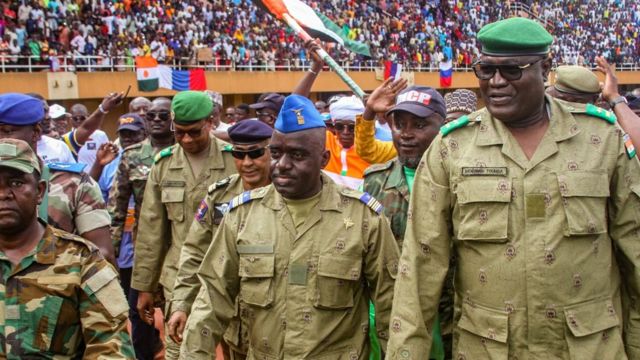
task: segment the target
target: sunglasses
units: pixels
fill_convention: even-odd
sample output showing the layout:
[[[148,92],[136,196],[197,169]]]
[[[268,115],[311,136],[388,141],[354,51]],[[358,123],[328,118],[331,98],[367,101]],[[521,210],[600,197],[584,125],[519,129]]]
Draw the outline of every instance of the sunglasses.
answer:
[[[500,71],[501,76],[508,81],[514,81],[519,80],[522,76],[523,70],[528,68],[535,64],[543,59],[542,58],[530,63],[523,65],[493,65],[489,64],[477,63],[472,66],[474,72],[477,78],[481,80],[488,80],[492,79],[495,75],[496,71]]]
[[[154,120],[158,118],[162,121],[166,121],[170,119],[170,112],[166,111],[160,111],[158,112],[147,112],[145,116],[149,120]]]
[[[235,150],[231,151],[232,156],[236,159],[240,160],[244,160],[245,156],[249,156],[250,159],[256,159],[261,157],[265,154],[266,150],[266,146],[262,148],[248,151],[239,151]]]
[[[338,132],[340,132],[344,131],[345,128],[347,128],[349,132],[354,132],[355,128],[355,125],[353,124],[345,125],[347,124],[335,124],[334,127]]]
[[[87,117],[85,116],[74,116],[73,115],[72,120],[77,122],[80,121],[80,122],[86,120]],[[63,116],[60,120],[64,119],[64,118]]]
[[[175,128],[172,123],[171,127],[174,132],[174,136],[177,138],[181,138],[187,135],[193,139],[201,136],[202,135],[202,131],[204,127],[202,127],[198,129],[194,129],[187,131],[180,130]]]

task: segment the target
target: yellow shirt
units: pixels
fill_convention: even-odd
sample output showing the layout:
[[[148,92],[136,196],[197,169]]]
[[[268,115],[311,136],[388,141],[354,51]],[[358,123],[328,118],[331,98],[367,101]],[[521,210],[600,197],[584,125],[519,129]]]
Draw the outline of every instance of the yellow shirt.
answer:
[[[383,142],[375,139],[375,121],[364,120],[362,115],[356,116],[355,139],[355,148],[357,153],[361,159],[372,164],[384,163],[396,157],[397,156],[397,152],[392,142]]]

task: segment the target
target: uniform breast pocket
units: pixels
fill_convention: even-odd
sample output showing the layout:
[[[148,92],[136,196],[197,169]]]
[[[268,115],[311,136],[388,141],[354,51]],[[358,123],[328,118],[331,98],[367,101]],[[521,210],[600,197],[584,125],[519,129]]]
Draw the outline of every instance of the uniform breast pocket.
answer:
[[[572,172],[558,175],[558,185],[566,217],[567,223],[565,230],[565,236],[572,236],[598,234],[607,233],[607,220],[606,207],[609,194],[609,181],[606,173],[583,172]]]
[[[169,220],[174,221],[180,222],[184,220],[184,188],[172,187],[162,188],[161,201],[166,208]]]
[[[346,309],[354,306],[354,293],[356,288],[360,283],[362,260],[358,258],[331,256],[319,256],[316,284],[316,294],[314,304],[318,308],[335,310],[340,309]]]
[[[47,296],[37,300],[33,300],[27,305],[18,305],[25,308],[20,315],[21,326],[38,335],[28,338],[33,341],[32,348],[42,351],[55,351],[53,342],[56,328],[63,324],[59,324],[59,319],[67,322],[70,320],[60,316],[64,300],[62,297],[54,296]],[[66,324],[64,332],[68,330],[70,324]],[[76,318],[74,315],[70,318]]]
[[[273,303],[274,297],[274,286],[273,281],[275,265],[275,255],[241,255],[239,265],[239,275],[241,278],[240,291],[241,299],[247,304],[264,308],[268,307]]]
[[[456,191],[459,216],[457,227],[457,239],[462,240],[474,240],[492,242],[504,242],[508,241],[509,209],[511,201],[511,183],[507,178],[479,178],[466,178],[457,185]]]

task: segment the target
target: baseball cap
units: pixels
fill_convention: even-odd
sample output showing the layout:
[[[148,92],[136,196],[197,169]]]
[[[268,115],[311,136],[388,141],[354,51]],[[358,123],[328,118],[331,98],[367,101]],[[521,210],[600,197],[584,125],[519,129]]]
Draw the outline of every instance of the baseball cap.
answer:
[[[424,118],[436,113],[445,118],[446,116],[446,109],[443,97],[434,89],[430,87],[420,86],[411,86],[400,92],[396,98],[396,103],[394,107],[385,114],[388,116],[395,111],[405,111],[413,114],[419,117]]]
[[[34,170],[41,174],[41,167],[40,162],[36,154],[26,142],[16,139],[7,138],[5,139],[0,139],[0,167],[7,167],[15,169],[28,174],[31,174]]]
[[[126,130],[138,131],[144,129],[144,122],[138,114],[134,113],[128,113],[119,117],[118,123],[118,127],[117,131]]]
[[[49,107],[49,115],[52,119],[56,119],[61,117],[65,115],[66,114],[66,110],[63,106],[56,104],[54,104]]]
[[[260,109],[267,108],[271,109],[277,112],[279,112],[283,104],[285,97],[282,95],[275,93],[267,93],[262,95],[259,99],[257,103],[250,105],[250,108],[258,110]]]

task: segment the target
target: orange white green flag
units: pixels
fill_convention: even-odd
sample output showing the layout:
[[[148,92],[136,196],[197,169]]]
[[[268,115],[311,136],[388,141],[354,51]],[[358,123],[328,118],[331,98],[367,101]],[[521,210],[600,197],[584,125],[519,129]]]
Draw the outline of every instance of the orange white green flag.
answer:
[[[135,58],[136,64],[136,70],[138,86],[139,91],[143,91],[148,92],[157,90],[159,87],[159,70],[157,61],[153,57],[149,56],[140,56]]]

